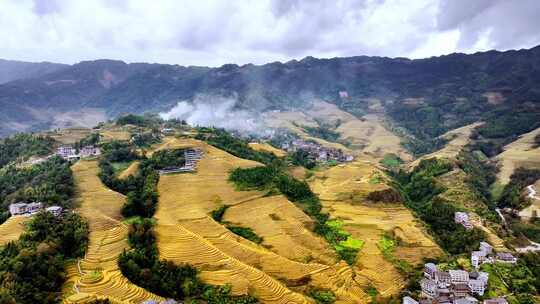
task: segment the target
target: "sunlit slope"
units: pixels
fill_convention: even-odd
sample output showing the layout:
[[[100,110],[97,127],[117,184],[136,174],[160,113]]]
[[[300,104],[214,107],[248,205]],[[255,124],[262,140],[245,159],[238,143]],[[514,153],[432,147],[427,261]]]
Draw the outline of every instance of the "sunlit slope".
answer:
[[[442,158],[455,158],[459,153],[470,141],[470,137],[473,130],[477,127],[482,125],[482,122],[477,122],[447,132],[439,137],[448,141],[442,149],[436,151],[421,157],[416,160],[409,165],[412,169],[419,164],[421,160],[427,159],[435,157]]]
[[[284,151],[280,149],[278,149],[267,143],[249,143],[249,146],[253,149],[259,151],[269,152],[272,153],[278,157],[282,157],[286,155],[287,153]]]
[[[24,231],[24,224],[31,218],[22,216],[15,216],[7,219],[4,223],[0,225],[0,246],[4,245],[11,241],[16,241],[19,237]]]
[[[139,168],[140,162],[138,161],[133,161],[128,167],[121,172],[118,176],[119,179],[125,179],[136,174]]]
[[[161,298],[131,283],[123,276],[118,268],[117,259],[120,253],[128,247],[127,238],[128,228],[122,221],[122,217],[120,212],[125,200],[124,196],[105,187],[98,178],[99,169],[97,161],[80,161],[72,166],[77,192],[77,199],[79,207],[76,211],[87,220],[90,228],[89,245],[85,258],[68,268],[68,279],[63,289],[67,293],[74,293],[64,301],[68,303],[84,303],[95,298],[107,298],[122,303],[139,303],[148,299],[161,299]]]
[[[384,258],[377,245],[384,232],[392,233],[402,240],[403,245],[397,247],[395,253],[396,257],[411,263],[419,263],[425,256],[436,256],[441,254],[441,250],[424,231],[422,225],[418,223],[409,210],[400,204],[368,203],[365,198],[370,192],[387,189],[386,185],[381,182],[384,178],[379,170],[373,165],[365,161],[357,161],[349,164],[332,167],[315,175],[310,181],[311,188],[320,196],[326,211],[330,212],[332,217],[342,219],[345,224],[344,228],[356,238],[363,240],[365,244],[358,257],[355,267],[357,275],[367,282],[371,283],[381,294],[386,296],[398,293],[405,283],[402,277],[394,266]]]
[[[323,145],[342,149],[346,151],[361,152],[369,156],[377,158],[382,158],[385,153],[392,152],[398,155],[405,160],[412,160],[411,156],[400,144],[400,138],[385,128],[385,124],[381,114],[375,113],[369,114],[360,119],[351,114],[340,109],[335,105],[320,101],[314,103],[312,108],[302,112],[296,111],[269,113],[265,121],[271,126],[286,128],[306,139],[315,140]],[[315,138],[306,133],[302,128],[303,126],[314,127],[318,127],[320,123],[336,126],[334,130],[340,135],[338,141],[349,144],[350,148],[339,143],[329,142],[319,138]]]
[[[240,159],[199,141],[187,139],[169,139],[166,144],[167,148],[194,146],[204,149],[204,156],[200,162],[196,173],[161,176],[158,188],[160,199],[156,215],[157,223],[156,230],[159,250],[161,257],[179,263],[191,263],[202,271],[201,276],[206,282],[214,284],[232,284],[234,294],[254,292],[262,303],[306,303],[310,300],[300,293],[302,286],[293,287],[310,278],[313,286],[332,289],[344,299],[350,299],[346,303],[364,302],[364,294],[353,278],[352,272],[346,267],[335,265],[336,260],[332,261],[332,253],[322,240],[307,230],[303,225],[310,225],[311,221],[293,205],[281,196],[263,198],[264,193],[256,191],[236,191],[233,185],[227,181],[229,170],[238,167],[249,167],[261,165],[255,162]],[[222,205],[234,205],[231,209],[231,221],[234,217],[236,223],[249,228],[253,223],[252,219],[235,218],[237,212],[243,213],[257,206],[261,206],[257,213],[261,221],[251,228],[269,238],[258,245],[235,235],[209,217],[208,213]],[[320,259],[332,263],[332,267],[315,261],[308,263],[302,261],[302,253],[312,254]],[[275,208],[280,208],[282,220],[289,222],[276,226],[269,215],[276,212]],[[283,232],[281,238],[271,239],[272,230]],[[288,248],[277,248],[278,245],[292,246],[291,252],[284,253]],[[228,210],[225,219],[229,221]],[[263,231],[255,230],[259,226]]]
[[[540,169],[540,148],[534,148],[534,139],[540,132],[540,127],[530,132],[522,135],[515,141],[507,145],[503,148],[504,152],[495,157],[501,166],[497,177],[502,184],[506,184],[509,182],[511,174],[519,167],[531,168],[536,168]]]

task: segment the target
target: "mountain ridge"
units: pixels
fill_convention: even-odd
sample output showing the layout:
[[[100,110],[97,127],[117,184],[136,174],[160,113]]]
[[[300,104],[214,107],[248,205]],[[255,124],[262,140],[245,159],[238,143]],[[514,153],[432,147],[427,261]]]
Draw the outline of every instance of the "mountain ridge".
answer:
[[[540,81],[540,45],[529,50],[491,51],[469,54],[457,53],[436,57],[417,59],[359,56],[323,59],[307,57],[299,61],[274,62],[261,65],[247,64],[243,65],[227,64],[217,67],[186,66],[154,63],[126,63],[122,61],[104,59],[82,62],[36,77],[11,81],[0,85],[0,107],[5,110],[0,115],[0,136],[20,131],[36,131],[58,126],[55,116],[89,110],[101,112],[100,119],[113,118],[126,113],[158,112],[167,111],[182,100],[192,100],[197,94],[228,96],[237,99],[236,106],[256,112],[302,107],[316,99],[326,100],[353,114],[362,115],[369,111],[366,98],[380,99],[382,107],[389,117],[420,138],[434,138],[451,129],[484,119],[494,111],[524,111],[540,114],[540,90],[534,85]],[[408,123],[413,116],[421,124],[417,126]],[[346,97],[340,97],[339,91],[346,92]],[[436,120],[440,122],[440,126],[433,126]]]

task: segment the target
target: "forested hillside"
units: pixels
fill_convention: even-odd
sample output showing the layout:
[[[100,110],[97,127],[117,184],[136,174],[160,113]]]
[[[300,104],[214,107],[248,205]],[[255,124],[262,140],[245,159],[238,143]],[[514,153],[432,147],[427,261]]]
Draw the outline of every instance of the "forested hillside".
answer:
[[[237,107],[257,111],[287,108],[304,105],[319,97],[359,116],[370,110],[368,99],[375,99],[396,125],[405,128],[404,132],[414,135],[407,143],[410,150],[419,155],[441,145],[435,138],[449,130],[475,121],[484,120],[489,122],[477,134],[485,139],[483,150],[495,150],[510,138],[534,128],[540,120],[540,91],[536,85],[540,80],[540,46],[529,50],[500,52],[492,51],[470,55],[456,54],[417,60],[362,56],[345,58],[319,59],[308,57],[300,61],[278,62],[258,66],[249,64],[242,66],[231,64],[215,68],[140,63],[128,64],[119,61],[103,60],[83,62],[34,79],[14,81],[0,86],[0,105],[3,110],[1,114],[0,134],[4,135],[20,130],[32,130],[48,128],[58,119],[55,114],[92,108],[102,111],[103,115],[114,116],[128,112],[163,111],[169,109],[180,100],[190,100],[198,93],[238,97]],[[39,109],[47,109],[40,114]]]

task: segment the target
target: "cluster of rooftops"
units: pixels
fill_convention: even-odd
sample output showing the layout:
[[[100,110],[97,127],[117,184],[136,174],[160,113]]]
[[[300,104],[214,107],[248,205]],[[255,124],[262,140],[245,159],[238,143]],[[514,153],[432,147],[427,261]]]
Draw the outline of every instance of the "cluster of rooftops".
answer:
[[[432,263],[428,263],[424,265],[424,276],[420,282],[421,292],[421,299],[418,301],[408,296],[403,298],[403,304],[476,304],[480,302],[473,295],[483,296],[488,284],[489,276],[488,272],[477,271],[480,265],[484,263],[500,262],[513,264],[518,261],[511,253],[505,252],[495,253],[492,246],[486,242],[480,242],[480,247],[478,251],[473,251],[471,255],[471,264],[477,270],[470,272],[459,270],[440,271],[438,266]],[[508,304],[505,298],[495,298],[482,301],[485,304]]]
[[[303,139],[296,139],[289,142],[283,143],[281,146],[282,149],[288,152],[295,152],[301,150],[305,151],[315,160],[321,162],[331,161],[332,160],[340,162],[349,162],[354,160],[354,156],[346,154],[340,149],[324,147],[315,142],[302,140]]]

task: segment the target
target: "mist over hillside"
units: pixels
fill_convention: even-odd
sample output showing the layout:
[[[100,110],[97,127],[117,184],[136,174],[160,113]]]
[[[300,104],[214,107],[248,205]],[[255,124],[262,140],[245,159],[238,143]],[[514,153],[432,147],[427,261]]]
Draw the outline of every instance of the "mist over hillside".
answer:
[[[196,124],[207,119],[224,119],[234,123],[214,107],[207,107],[201,96],[218,96],[211,103],[243,113],[261,113],[265,111],[304,108],[315,99],[325,100],[359,117],[372,111],[369,100],[377,100],[378,110],[394,123],[419,140],[430,140],[449,130],[477,121],[502,117],[512,123],[512,117],[519,117],[526,125],[540,117],[540,91],[537,86],[540,81],[540,46],[527,50],[499,52],[492,51],[468,55],[458,54],[415,60],[395,58],[361,56],[344,58],[320,59],[309,57],[284,63],[276,62],[258,66],[249,64],[241,66],[230,64],[216,68],[140,63],[127,64],[121,61],[106,60],[86,61],[35,77],[16,80],[0,85],[0,135],[4,136],[15,132],[44,130],[60,125],[64,127],[82,125],[90,126],[101,119],[117,117],[122,114],[152,112],[186,115],[186,107],[194,107],[196,113],[214,113],[210,116],[196,114],[188,118]],[[93,120],[76,119],[77,113],[96,113]],[[529,130],[525,128],[511,135],[517,135]],[[66,117],[60,123],[57,118]],[[229,98],[234,98],[232,105]]]

